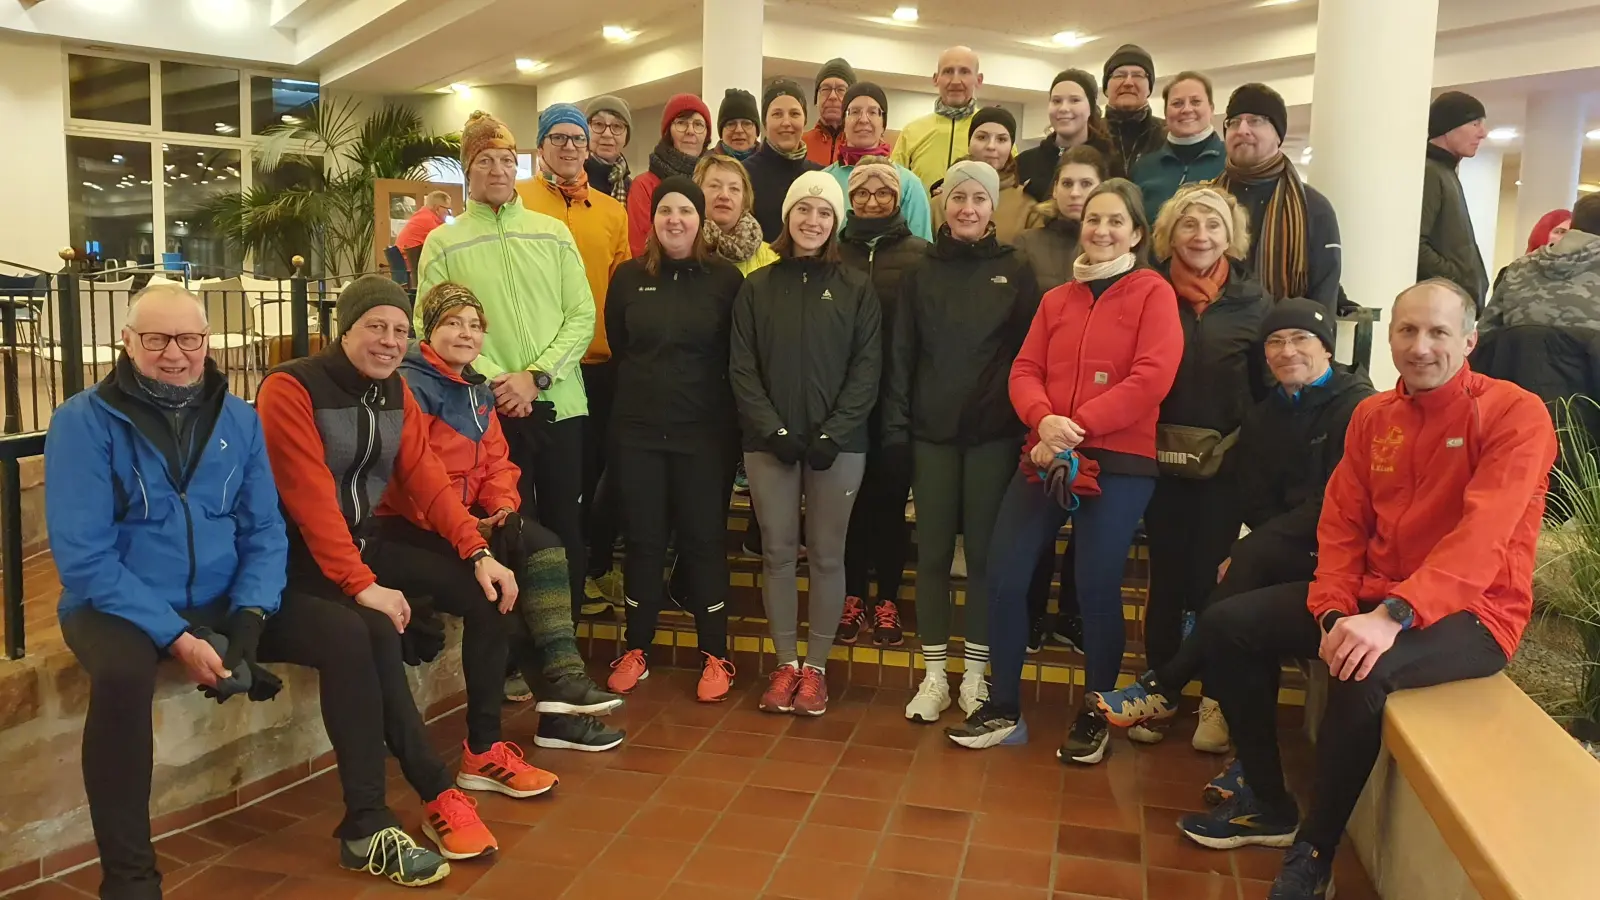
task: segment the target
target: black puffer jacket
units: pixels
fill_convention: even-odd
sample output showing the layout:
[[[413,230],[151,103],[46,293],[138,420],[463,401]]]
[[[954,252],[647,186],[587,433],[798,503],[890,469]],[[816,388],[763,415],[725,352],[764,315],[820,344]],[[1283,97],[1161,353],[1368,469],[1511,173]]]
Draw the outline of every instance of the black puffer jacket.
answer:
[[[1184,352],[1173,387],[1161,404],[1159,423],[1212,429],[1225,435],[1239,427],[1252,406],[1267,395],[1267,380],[1259,330],[1272,305],[1259,284],[1240,261],[1230,260],[1230,275],[1221,295],[1198,317],[1191,304],[1181,298],[1177,300],[1180,321],[1184,332]],[[1161,263],[1160,272],[1170,280],[1172,260]]]
[[[1426,151],[1421,228],[1418,263],[1418,281],[1436,277],[1448,278],[1474,296],[1480,314],[1484,308],[1488,284],[1485,266],[1478,246],[1458,171],[1459,159],[1444,149],[1429,143]]]
[[[901,291],[901,306],[896,323],[884,413],[884,444],[904,443],[908,438],[931,443],[971,446],[1005,438],[1021,438],[1026,431],[1010,402],[1008,385],[1011,367],[1039,305],[1041,294],[1026,256],[990,235],[977,243],[965,243],[952,237],[946,225],[922,259],[907,272]]]
[[[898,213],[890,219],[864,220],[850,215],[842,232],[839,249],[842,262],[849,267],[865,273],[875,289],[881,312],[881,333],[887,361],[904,273],[925,256],[929,243],[911,233],[902,216]]]
[[[1347,426],[1356,405],[1376,392],[1365,375],[1334,363],[1328,382],[1305,387],[1294,400],[1275,388],[1247,414],[1238,444],[1228,453],[1239,473],[1238,488],[1243,521],[1252,531],[1244,540],[1284,540],[1296,547],[1315,548],[1317,527],[1327,482],[1342,457]]]
[[[1062,152],[1053,134],[1048,135],[1037,145],[1017,155],[1017,181],[1023,185],[1025,193],[1035,201],[1043,202],[1051,198],[1054,186],[1052,181],[1056,165]],[[1096,137],[1092,137],[1086,142],[1101,152],[1105,159],[1110,177],[1125,177],[1127,169],[1109,142]]]
[[[1073,265],[1080,252],[1081,221],[1056,215],[1036,227],[1031,227],[1019,234],[1012,243],[1024,253],[1031,264],[1041,293],[1045,292],[1073,280]]]
[[[809,259],[785,259],[750,274],[735,300],[730,353],[730,373],[746,452],[767,450],[767,440],[782,427],[807,442],[824,433],[837,443],[842,452],[866,452],[869,448],[867,420],[879,396],[882,360],[879,301],[866,274],[846,266]]]
[[[706,264],[662,259],[659,275],[649,275],[643,259],[629,260],[617,268],[608,287],[605,311],[606,332],[618,371],[610,434],[630,446],[694,450],[708,442],[722,443],[730,440],[737,427],[728,371],[732,305],[744,279],[733,265],[715,257]]]

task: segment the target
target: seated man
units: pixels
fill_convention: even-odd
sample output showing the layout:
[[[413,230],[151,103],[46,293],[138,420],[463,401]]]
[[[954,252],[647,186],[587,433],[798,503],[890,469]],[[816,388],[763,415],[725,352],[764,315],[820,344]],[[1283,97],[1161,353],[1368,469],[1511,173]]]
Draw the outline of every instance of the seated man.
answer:
[[[1476,343],[1474,300],[1453,282],[1430,279],[1401,292],[1393,307],[1388,340],[1401,383],[1361,403],[1352,417],[1342,459],[1328,485],[1317,533],[1319,558],[1314,581],[1283,584],[1229,597],[1207,611],[1206,683],[1227,717],[1247,785],[1214,811],[1187,816],[1178,823],[1186,834],[1206,847],[1227,848],[1251,844],[1289,847],[1270,900],[1311,900],[1328,895],[1334,851],[1380,751],[1383,711],[1390,692],[1494,674],[1507,664],[1531,615],[1535,549],[1557,442],[1549,414],[1534,394],[1470,370],[1465,359]],[[1278,680],[1282,657],[1322,658],[1332,675],[1319,733],[1312,808],[1302,828],[1284,781],[1276,734]]]
[[[206,314],[195,297],[175,284],[143,290],[132,303],[122,337],[125,350],[106,379],[65,402],[52,417],[45,450],[47,526],[62,589],[59,608],[63,638],[90,676],[90,700],[83,734],[82,771],[102,867],[101,897],[116,900],[162,897],[161,878],[151,841],[150,808],[153,756],[152,706],[159,660],[181,660],[188,677],[220,701],[245,688],[251,700],[271,699],[281,684],[256,661],[281,661],[319,669],[322,714],[338,763],[346,814],[334,834],[341,839],[341,864],[411,886],[435,882],[450,872],[447,862],[407,838],[386,803],[385,760],[378,682],[361,623],[353,612],[308,597],[283,595],[287,542],[258,418],[247,403],[228,395],[226,378],[209,359]],[[213,630],[227,636],[223,655],[204,638]]]
[[[1292,297],[1275,304],[1260,328],[1267,363],[1279,387],[1247,414],[1226,463],[1239,473],[1239,505],[1250,534],[1238,540],[1219,570],[1218,584],[1207,599],[1207,610],[1222,599],[1273,585],[1310,580],[1317,562],[1317,522],[1326,486],[1344,451],[1345,432],[1356,405],[1375,392],[1366,375],[1332,363],[1336,324],[1321,303]],[[1114,726],[1131,727],[1176,715],[1183,688],[1201,672],[1210,624],[1202,609],[1194,632],[1185,639],[1177,655],[1163,667],[1146,673],[1127,688],[1089,696]],[[1230,738],[1215,700],[1203,700],[1193,746],[1207,752],[1226,753]],[[1234,766],[1208,790],[1222,800],[1232,793]]]
[[[410,299],[396,282],[378,275],[363,276],[343,289],[336,307],[338,338],[316,355],[278,366],[261,382],[257,405],[276,482],[290,523],[289,587],[355,610],[363,617],[382,694],[383,731],[404,775],[428,807],[422,828],[448,859],[468,858],[495,850],[498,845],[475,811],[475,803],[453,787],[451,775],[433,750],[404,673],[402,636],[414,622],[408,595],[464,620],[462,664],[467,689],[467,743],[455,785],[468,790],[491,790],[519,798],[542,794],[557,784],[555,776],[526,763],[517,745],[501,740],[501,686],[508,652],[508,627],[501,617],[512,609],[517,595],[516,579],[492,553],[427,440],[427,425],[398,372],[410,329]],[[406,495],[436,534],[448,540],[449,553],[429,551],[383,539],[377,534],[375,509],[391,486]]]
[[[495,409],[493,389],[470,365],[479,354],[489,325],[479,300],[468,288],[450,281],[435,285],[420,302],[421,340],[409,349],[400,367],[426,425],[428,440],[452,480],[452,489],[478,518],[479,532],[490,541],[491,551],[516,571],[519,587],[516,615],[510,629],[518,663],[531,660],[536,666],[522,674],[529,684],[539,684],[537,710],[541,715],[534,742],[539,747],[603,751],[621,745],[625,732],[604,727],[596,718],[622,706],[623,698],[600,690],[586,673],[577,647],[570,607],[569,575],[563,547],[554,532],[518,514],[520,470],[511,460]],[[405,492],[391,486],[378,510],[380,537],[448,555],[449,548]]]

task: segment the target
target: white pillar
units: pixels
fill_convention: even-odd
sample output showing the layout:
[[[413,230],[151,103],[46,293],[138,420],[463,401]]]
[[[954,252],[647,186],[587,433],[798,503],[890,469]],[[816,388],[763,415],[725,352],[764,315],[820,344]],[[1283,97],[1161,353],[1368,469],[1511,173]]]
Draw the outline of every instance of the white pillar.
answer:
[[[1586,112],[1583,98],[1552,93],[1529,96],[1525,122],[1519,178],[1516,237],[1519,246],[1524,242],[1539,218],[1551,209],[1570,208],[1575,201],[1583,147]]]
[[[1319,3],[1311,131],[1313,185],[1331,201],[1338,218],[1342,241],[1342,284],[1352,301],[1386,311],[1373,343],[1371,366],[1374,383],[1382,390],[1394,386],[1398,374],[1390,358],[1386,335],[1389,306],[1400,291],[1415,282],[1426,140],[1439,0],[1343,0]]]
[[[750,0],[704,0],[703,13],[702,86],[701,96],[715,118],[725,92],[728,88],[740,88],[755,95],[759,104],[762,88],[763,62],[763,32],[764,14],[763,3]],[[713,131],[708,146],[714,146],[720,138],[714,121],[708,124]]]
[[[1502,152],[1485,144],[1476,156],[1460,161],[1458,172],[1480,254],[1489,273],[1493,278],[1502,182],[1503,160]]]

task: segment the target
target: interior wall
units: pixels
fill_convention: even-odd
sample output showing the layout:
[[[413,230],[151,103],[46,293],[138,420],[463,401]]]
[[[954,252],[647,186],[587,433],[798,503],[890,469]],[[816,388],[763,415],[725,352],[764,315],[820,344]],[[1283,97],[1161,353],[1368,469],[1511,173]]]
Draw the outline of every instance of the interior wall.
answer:
[[[10,32],[0,32],[0,105],[11,139],[0,141],[0,170],[8,173],[6,192],[11,214],[0,218],[0,258],[51,271],[60,267],[59,250],[69,244],[68,187],[64,131],[67,87],[61,44],[58,40],[27,38]]]

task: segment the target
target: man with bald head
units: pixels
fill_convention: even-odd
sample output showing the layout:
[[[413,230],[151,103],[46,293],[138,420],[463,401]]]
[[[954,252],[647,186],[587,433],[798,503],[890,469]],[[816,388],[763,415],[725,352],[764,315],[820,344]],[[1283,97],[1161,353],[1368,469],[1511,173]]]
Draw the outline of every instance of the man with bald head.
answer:
[[[971,48],[956,45],[940,54],[932,80],[938,92],[934,111],[907,124],[897,138],[891,157],[893,161],[910,169],[927,186],[942,179],[951,164],[967,155],[969,124],[977,108],[976,92],[983,83],[978,56]]]
[[[1507,665],[1531,616],[1535,550],[1557,443],[1550,417],[1537,395],[1472,371],[1466,359],[1477,343],[1475,299],[1464,289],[1444,279],[1429,279],[1399,294],[1390,317],[1389,346],[1401,379],[1394,389],[1370,397],[1355,408],[1346,434],[1344,455],[1328,483],[1317,529],[1318,558],[1314,580],[1265,588],[1224,599],[1207,611],[1206,686],[1227,717],[1244,785],[1216,810],[1184,817],[1179,827],[1198,844],[1223,849],[1252,844],[1289,848],[1270,899],[1311,900],[1328,896],[1333,854],[1379,753],[1385,700],[1394,691],[1492,675]],[[1313,806],[1303,823],[1285,785],[1276,739],[1278,675],[1281,657],[1321,658],[1332,676],[1319,733]]]
[[[226,377],[208,356],[209,328],[200,301],[178,285],[147,288],[133,300],[122,336],[124,350],[107,378],[63,403],[52,418],[45,445],[47,529],[62,588],[58,611],[65,642],[89,674],[90,698],[83,734],[83,773],[102,870],[101,898],[160,898],[162,885],[148,819],[153,759],[152,714],[158,664],[169,658],[181,663],[186,678],[220,703],[239,693],[254,701],[272,699],[282,683],[259,662],[285,662],[319,669],[322,713],[335,752],[346,810],[338,829],[342,865],[416,885],[439,880],[450,871],[443,858],[415,846],[387,806],[380,692],[363,625],[354,613],[306,596],[284,595],[288,544],[259,420],[249,404],[228,394]]]

